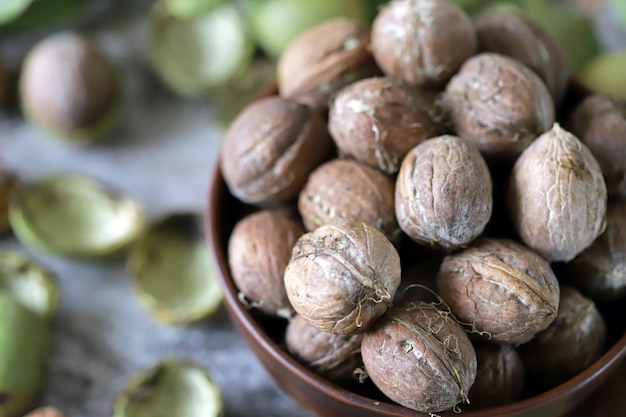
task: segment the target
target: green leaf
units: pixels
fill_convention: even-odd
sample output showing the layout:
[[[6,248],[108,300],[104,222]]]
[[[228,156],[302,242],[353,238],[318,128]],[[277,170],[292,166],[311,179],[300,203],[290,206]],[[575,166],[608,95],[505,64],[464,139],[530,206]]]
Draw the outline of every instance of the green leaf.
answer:
[[[83,11],[89,3],[89,0],[26,0],[30,6],[25,10],[16,18],[8,24],[0,27],[0,32],[4,33],[24,31],[54,26],[62,24],[71,19]],[[25,0],[0,0],[0,4],[4,4],[5,1],[12,2],[19,2]],[[1,11],[4,6],[0,6],[0,16]],[[2,19],[0,17],[0,25]]]
[[[0,3],[0,25],[2,25],[12,21],[22,14],[28,7],[33,0],[2,0]]]

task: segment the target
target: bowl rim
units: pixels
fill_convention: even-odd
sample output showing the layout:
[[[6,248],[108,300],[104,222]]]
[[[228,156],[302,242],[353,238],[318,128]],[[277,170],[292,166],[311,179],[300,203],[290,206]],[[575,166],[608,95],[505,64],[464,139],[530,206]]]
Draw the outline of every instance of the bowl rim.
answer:
[[[296,374],[319,392],[332,393],[334,398],[348,406],[357,406],[365,410],[392,415],[403,415],[419,417],[429,417],[429,415],[412,410],[387,400],[375,400],[349,390],[326,380],[301,364],[270,337],[257,321],[247,307],[242,304],[237,295],[238,291],[232,279],[227,259],[227,249],[223,246],[227,239],[222,233],[221,214],[224,207],[210,202],[221,202],[229,196],[236,200],[229,192],[222,175],[219,155],[211,172],[205,218],[205,228],[207,240],[218,278],[223,290],[228,313],[237,319],[271,357],[287,370]],[[464,409],[462,413],[467,417],[501,417],[533,412],[548,406],[561,407],[560,416],[570,412],[585,399],[588,395],[574,396],[578,392],[594,392],[611,373],[606,371],[616,368],[620,361],[626,358],[626,331],[592,365],[574,377],[563,383],[550,389],[509,404],[480,409]],[[458,415],[452,411],[438,413],[441,417]],[[280,382],[274,378],[278,384],[282,386]]]

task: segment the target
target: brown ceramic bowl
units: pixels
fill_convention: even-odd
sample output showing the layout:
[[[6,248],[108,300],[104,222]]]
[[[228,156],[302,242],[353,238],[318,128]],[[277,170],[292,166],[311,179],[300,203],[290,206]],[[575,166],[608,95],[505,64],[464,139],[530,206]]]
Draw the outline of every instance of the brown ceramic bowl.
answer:
[[[215,164],[211,179],[205,218],[207,239],[212,252],[218,275],[224,294],[226,308],[237,330],[243,337],[268,371],[283,389],[303,405],[321,417],[398,417],[402,416],[425,417],[430,416],[400,406],[387,399],[369,384],[363,384],[349,389],[332,384],[309,370],[298,362],[285,350],[282,340],[286,322],[280,319],[272,319],[259,315],[242,304],[238,296],[238,290],[234,284],[228,266],[227,242],[235,223],[254,208],[240,202],[230,194],[219,169],[219,164]],[[461,415],[467,417],[556,417],[565,416],[593,393],[617,367],[626,354],[626,324],[621,318],[626,308],[626,301],[601,307],[608,329],[608,347],[604,354],[586,370],[570,380],[547,391],[537,392],[530,388],[522,400],[507,405],[484,409],[465,408]],[[459,415],[451,411],[438,414],[443,417],[450,417]],[[271,87],[264,94],[272,93]]]

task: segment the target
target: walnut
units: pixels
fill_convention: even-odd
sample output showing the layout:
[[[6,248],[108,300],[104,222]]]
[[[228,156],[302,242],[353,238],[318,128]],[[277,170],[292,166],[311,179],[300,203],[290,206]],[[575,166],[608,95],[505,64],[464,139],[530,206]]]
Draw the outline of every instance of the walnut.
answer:
[[[364,331],[389,308],[400,283],[400,258],[395,248],[379,230],[358,221],[346,221],[322,226],[300,237],[294,247],[291,258],[285,270],[284,281],[288,297],[295,311],[315,327],[328,332],[342,334],[351,334]]]
[[[220,165],[224,179],[231,193],[241,201],[255,205],[266,206],[276,205],[296,197],[304,185],[310,172],[329,157],[332,145],[323,117],[306,106],[275,96],[270,96],[253,102],[243,109],[229,127],[225,135],[222,147]]]
[[[353,158],[389,174],[397,173],[402,160],[409,150],[426,139],[442,134],[441,115],[436,102],[434,93],[400,83],[388,77],[373,77],[354,82],[338,92],[332,101],[329,116],[329,130],[341,155]]]
[[[626,202],[626,100],[615,100],[605,96],[595,94],[587,97],[575,108],[568,118],[565,126],[588,147],[599,163],[605,179],[609,196]]]
[[[441,265],[437,278],[438,293],[449,306],[453,314],[462,322],[470,326],[475,335],[493,343],[518,345],[528,341],[541,331],[546,329],[556,318],[559,302],[559,284],[555,275],[549,264],[537,254],[523,245],[508,239],[484,238],[468,248],[445,257]]]
[[[567,58],[563,49],[550,33],[538,24],[518,13],[511,11],[492,11],[481,14],[475,21],[478,39],[478,49],[482,52],[493,52],[508,56],[524,64],[534,71],[544,82],[550,91],[555,103],[559,103],[563,97],[568,83],[569,73]]]
[[[470,18],[459,6],[449,0],[395,0],[390,2],[379,11],[372,24],[372,52],[377,63],[386,74],[410,84],[436,88],[444,85],[467,58],[475,53],[477,46],[476,31]]]
[[[284,271],[289,260],[293,246],[299,237],[305,233],[303,226],[297,221],[288,216],[286,212],[279,210],[261,210],[248,215],[237,222],[230,236],[228,244],[228,260],[233,281],[240,292],[240,297],[251,306],[268,315],[287,317],[291,316],[293,312],[288,300],[283,281]]]
[[[560,302],[557,317],[547,329],[538,334],[530,341],[520,347],[519,352],[525,364],[527,375],[538,386],[545,388],[550,388],[566,381],[584,370],[600,357],[604,351],[606,338],[606,326],[603,318],[600,314],[592,300],[585,297],[572,287],[561,285]]]
[[[463,139],[449,135],[444,135],[423,142],[411,150],[404,158],[396,181],[395,194],[395,211],[400,227],[409,237],[418,242],[451,250],[465,246],[481,234],[489,220],[492,212],[492,184],[489,170],[485,161],[476,147]]]
[[[285,335],[285,341],[287,349],[291,355],[304,365],[319,375],[334,383],[341,384],[347,384],[358,379],[355,371],[362,366],[361,349],[362,333],[349,335],[343,334],[333,334],[319,329],[311,324],[299,315],[295,315],[288,324]]]
[[[340,17],[325,21],[307,30],[290,43],[280,56],[277,65],[277,79],[280,96],[320,109],[327,109],[331,95],[343,87],[359,79],[381,74],[370,51],[370,29],[365,23],[344,17]]]
[[[368,375],[377,387],[392,400],[406,407],[425,413],[434,413],[455,408],[460,403],[468,401],[468,392],[476,376],[476,355],[472,344],[461,326],[450,312],[433,303],[407,299],[393,306],[363,337],[361,352],[364,365]]]
[[[366,165],[350,160],[333,159],[321,165],[311,173],[306,184],[299,195],[298,207],[307,231],[313,231],[318,227],[328,223],[332,223],[342,220],[358,220],[382,231],[390,240],[394,240],[400,231],[396,220],[394,210],[394,184],[393,180],[380,171]]]
[[[509,212],[514,226],[522,241],[549,261],[569,261],[589,246],[604,231],[606,223],[607,189],[598,163],[587,147],[576,137],[556,124],[551,130],[543,134],[517,159],[511,173],[507,199]]]
[[[555,118],[554,102],[546,86],[537,74],[521,63],[504,55],[484,52],[476,55],[467,60],[446,86],[441,102],[454,132],[459,136],[475,144],[489,160],[510,160],[515,158],[534,140],[553,125]]]

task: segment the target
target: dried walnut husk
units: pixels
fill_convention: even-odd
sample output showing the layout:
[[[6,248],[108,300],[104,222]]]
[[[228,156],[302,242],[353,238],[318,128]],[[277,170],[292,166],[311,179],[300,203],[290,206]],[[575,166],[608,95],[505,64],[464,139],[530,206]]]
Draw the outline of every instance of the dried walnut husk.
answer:
[[[448,134],[425,141],[414,148],[405,156],[396,180],[395,197],[395,213],[401,228],[409,237],[418,242],[451,250],[465,246],[481,234],[490,218],[492,210],[492,183],[488,167],[484,159],[476,147],[463,139]]]
[[[324,225],[300,237],[294,246],[291,258],[286,268],[284,278],[288,298],[295,311],[317,328],[333,333],[344,334],[352,334],[364,331],[390,307],[394,296],[400,283],[400,258],[392,243],[378,230],[357,220]]]
[[[228,248],[228,260],[233,280],[245,302],[262,312],[270,315],[288,317],[292,315],[293,311],[288,301],[283,279],[285,268],[290,258],[293,246],[297,240],[305,231],[300,222],[292,218],[285,212],[281,210],[262,210],[242,218],[235,226],[229,239]]]
[[[573,260],[565,265],[569,282],[587,296],[595,300],[609,301],[626,297],[626,202],[609,201],[607,209],[607,226],[605,232],[596,239],[593,244]]]
[[[440,87],[445,84],[467,58],[475,53],[477,46],[476,32],[470,18],[459,6],[448,0],[394,0],[386,5],[379,11],[372,24],[372,52],[378,65],[386,74],[410,84],[431,87]]]
[[[381,74],[370,52],[370,29],[364,22],[344,17],[340,17],[325,21],[305,31],[289,44],[280,57],[277,64],[277,81],[280,95],[315,108],[327,109],[331,95],[343,87],[359,79]]]
[[[353,158],[390,174],[397,172],[404,157],[411,148],[425,140],[443,133],[440,113],[433,93],[401,83],[388,77],[372,77],[355,82],[340,90],[332,101],[329,116],[329,130],[341,155]]]
[[[231,193],[240,200],[250,204],[263,205],[274,205],[296,197],[305,183],[310,172],[327,158],[332,147],[332,142],[326,128],[326,121],[317,113],[306,106],[275,96],[271,96],[254,102],[243,109],[231,124],[224,138],[220,164],[225,181]]]
[[[574,110],[569,117],[565,126],[588,147],[599,163],[605,179],[609,196],[626,202],[626,100],[615,100],[605,96],[593,94],[584,99]]]
[[[295,315],[291,320],[286,328],[285,339],[286,346],[291,355],[308,368],[332,382],[340,384],[352,382],[359,379],[355,371],[362,366],[361,353],[361,344],[363,333],[350,335],[342,334],[333,334],[319,329],[311,324],[299,315]]]
[[[447,115],[448,121],[457,135],[475,144],[488,159],[510,160],[519,155],[534,139],[553,125],[555,118],[554,102],[545,84],[532,70],[512,58],[499,54],[484,52],[476,55],[467,60],[446,86],[441,103]]]
[[[321,165],[311,173],[306,184],[299,195],[298,207],[307,231],[312,231],[322,225],[344,220],[358,220],[380,230],[392,241],[398,234],[399,230],[394,211],[394,183],[392,179],[383,173],[371,167],[352,160],[333,159]]]
[[[560,303],[557,317],[547,329],[538,334],[529,342],[521,346],[519,352],[525,364],[528,376],[538,386],[549,388],[557,385],[575,376],[593,363],[604,352],[606,337],[606,326],[603,318],[592,300],[585,297],[572,287],[563,284],[561,288]]]
[[[413,300],[406,300],[395,305],[364,335],[361,352],[363,361],[368,375],[379,389],[392,400],[408,408],[427,413],[434,413],[454,408],[460,403],[468,401],[468,392],[476,376],[476,355],[472,344],[461,326],[450,312],[433,303]]]
[[[514,226],[522,241],[549,261],[569,261],[589,246],[604,231],[606,223],[607,189],[598,163],[588,148],[576,137],[556,124],[553,128],[539,137],[522,154],[516,161],[511,174],[507,198],[509,212]]]
[[[549,264],[537,254],[523,245],[509,239],[484,238],[468,248],[444,258],[437,277],[437,292],[448,304],[453,314],[462,322],[468,324],[476,335],[493,343],[517,345],[528,341],[551,324],[557,315],[559,300],[559,284],[555,275]]]
[[[508,345],[496,345],[485,343],[474,343],[477,359],[477,373],[476,378],[470,390],[469,395],[472,407],[483,408],[512,403],[520,398],[525,380],[525,370],[523,362],[515,347]]]
[[[541,26],[518,13],[511,11],[491,11],[480,15],[475,22],[478,39],[478,51],[499,53],[510,57],[524,64],[533,70],[544,82],[551,93],[555,103],[559,103],[565,92],[569,75],[569,70],[565,53],[563,49],[552,36]]]

